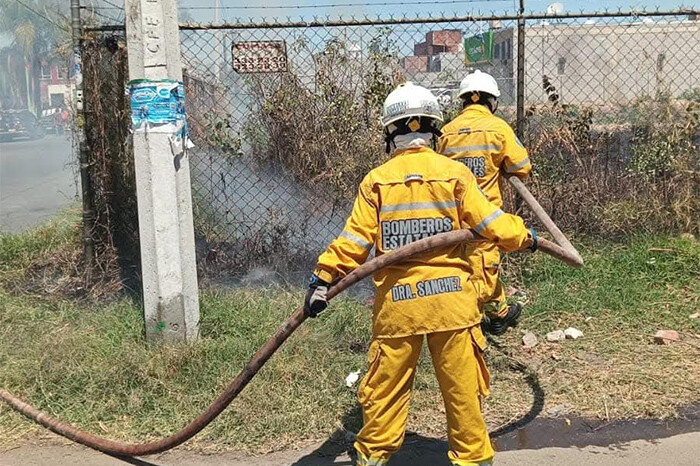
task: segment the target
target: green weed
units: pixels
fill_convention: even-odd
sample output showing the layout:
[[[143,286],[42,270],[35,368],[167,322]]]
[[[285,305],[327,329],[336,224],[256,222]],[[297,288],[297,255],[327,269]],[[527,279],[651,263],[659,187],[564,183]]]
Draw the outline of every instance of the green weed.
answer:
[[[0,385],[60,419],[100,435],[120,440],[143,441],[174,433],[210,404],[274,330],[302,302],[303,292],[276,288],[203,289],[201,296],[201,339],[196,343],[178,346],[149,346],[144,342],[142,312],[131,300],[119,299],[100,303],[8,292],[6,281],[0,285]],[[519,328],[499,340],[506,353],[539,373],[547,407],[566,403],[579,414],[609,418],[672,415],[678,406],[697,400],[700,375],[697,347],[700,322],[688,317],[700,307],[700,245],[694,240],[640,236],[620,244],[590,240],[579,244],[587,265],[575,271],[539,253],[509,261],[508,281],[524,290],[530,300]],[[185,447],[206,450],[230,449],[263,452],[326,438],[338,429],[356,430],[361,423],[354,391],[344,386],[347,373],[364,368],[370,333],[370,309],[364,303],[341,297],[321,317],[303,324],[224,413]],[[533,396],[521,373],[511,369],[500,352],[491,347],[487,356],[492,369],[492,394],[483,407],[492,429],[529,411]],[[440,395],[430,362],[424,351],[416,380],[408,429],[427,435],[444,435],[444,415]],[[70,233],[58,225],[53,240],[33,231],[24,237],[3,238],[2,265],[4,272],[25,268],[30,259],[56,252]],[[0,448],[19,444],[41,429],[0,404]],[[570,326],[584,330],[584,339],[562,343],[546,343],[543,336],[549,331]],[[653,346],[651,336],[659,327],[679,330],[686,344]],[[533,350],[524,351],[519,339],[525,330],[534,331],[541,341]]]

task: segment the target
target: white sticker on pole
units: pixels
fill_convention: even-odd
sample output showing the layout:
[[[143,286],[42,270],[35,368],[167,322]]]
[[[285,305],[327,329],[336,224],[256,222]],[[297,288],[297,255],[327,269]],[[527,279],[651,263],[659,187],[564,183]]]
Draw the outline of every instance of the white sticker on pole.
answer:
[[[239,73],[278,73],[287,71],[287,54],[285,41],[239,41],[232,44],[233,69]]]

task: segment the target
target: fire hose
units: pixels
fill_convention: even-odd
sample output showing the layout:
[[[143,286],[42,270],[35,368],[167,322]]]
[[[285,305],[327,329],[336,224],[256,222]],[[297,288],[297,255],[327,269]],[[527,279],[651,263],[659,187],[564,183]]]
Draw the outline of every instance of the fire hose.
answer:
[[[301,307],[286,320],[257,352],[225,390],[208,408],[181,430],[165,438],[142,444],[128,444],[99,437],[62,422],[31,406],[0,387],[0,398],[21,414],[55,433],[93,449],[116,456],[142,456],[160,453],[178,446],[196,435],[217,417],[238,396],[260,369],[287,339],[307,318]],[[327,300],[331,299],[349,287],[383,268],[403,261],[412,256],[434,249],[448,247],[467,241],[484,240],[471,230],[456,230],[420,240],[375,258],[362,265],[342,279],[328,291]],[[538,249],[574,267],[582,266],[582,261],[569,251],[545,239],[539,239]]]
[[[508,180],[518,193],[525,201],[533,212],[553,237],[555,241],[582,265],[583,260],[578,252],[549,216],[543,208],[521,180],[516,176],[507,176]]]

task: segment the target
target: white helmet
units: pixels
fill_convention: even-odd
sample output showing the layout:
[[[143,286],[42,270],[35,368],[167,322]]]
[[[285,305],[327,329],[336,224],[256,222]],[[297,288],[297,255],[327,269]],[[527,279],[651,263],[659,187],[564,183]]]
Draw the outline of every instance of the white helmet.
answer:
[[[383,107],[381,122],[385,130],[390,124],[399,120],[411,117],[425,117],[436,120],[441,123],[443,122],[443,116],[437,98],[427,89],[421,86],[415,85],[409,81],[400,85],[386,97]]]
[[[490,94],[497,98],[501,95],[496,81],[490,74],[479,71],[481,70],[477,70],[469,74],[461,81],[458,96],[461,97],[466,94],[472,92],[482,92]]]

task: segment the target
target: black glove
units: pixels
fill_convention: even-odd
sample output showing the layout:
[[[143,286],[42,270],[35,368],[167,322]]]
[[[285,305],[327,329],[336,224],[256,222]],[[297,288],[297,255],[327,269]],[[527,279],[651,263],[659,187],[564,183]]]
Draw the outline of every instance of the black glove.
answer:
[[[532,237],[532,243],[529,248],[532,252],[533,252],[537,251],[538,245],[538,239],[536,231],[532,228],[529,228],[529,231]]]
[[[313,274],[310,281],[309,288],[306,295],[304,305],[304,311],[307,316],[313,318],[317,316],[321,312],[326,309],[328,304],[326,295],[328,291],[329,285],[328,283],[320,279],[317,275]]]

